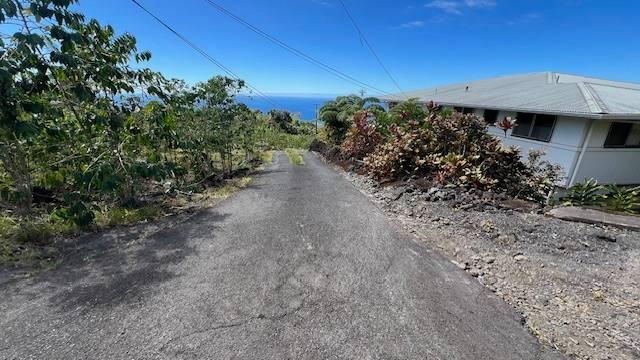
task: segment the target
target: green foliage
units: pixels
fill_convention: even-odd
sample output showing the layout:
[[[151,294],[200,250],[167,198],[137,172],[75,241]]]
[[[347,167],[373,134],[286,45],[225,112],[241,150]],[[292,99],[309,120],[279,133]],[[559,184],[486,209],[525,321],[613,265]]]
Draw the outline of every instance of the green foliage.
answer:
[[[344,140],[348,131],[351,126],[353,116],[361,110],[368,110],[378,112],[382,112],[385,110],[379,105],[380,101],[375,98],[362,98],[355,95],[337,97],[336,100],[327,102],[319,109],[319,117],[324,123],[324,128],[328,137],[327,139],[330,143],[340,145]]]
[[[423,104],[419,103],[417,99],[410,99],[394,106],[386,113],[383,111],[373,112],[375,113],[378,124],[379,131],[389,136],[390,127],[394,126],[402,126],[413,121],[420,123],[425,121],[429,113],[428,108],[425,108]]]
[[[106,225],[110,226],[117,225],[124,225],[136,223],[141,221],[150,220],[157,217],[160,213],[160,209],[155,206],[146,206],[138,208],[114,208],[98,213],[96,223],[100,225]]]
[[[263,149],[284,150],[288,148],[304,149],[308,149],[311,143],[316,137],[314,134],[291,134],[283,132],[276,128],[268,125],[262,125],[256,129],[256,144]]]
[[[564,206],[584,206],[597,204],[605,199],[604,191],[605,187],[601,185],[594,179],[585,179],[583,183],[578,183],[568,189],[568,193],[561,199]]]
[[[273,161],[273,159],[274,151],[268,150],[266,151],[262,151],[260,154],[260,158],[263,164],[267,165],[271,165]]]
[[[116,222],[140,219],[141,194],[165,188],[189,188],[247,165],[264,150],[272,148],[307,147],[313,137],[310,127],[299,123],[287,113],[284,120],[272,120],[236,101],[236,95],[244,89],[244,81],[217,76],[194,86],[188,86],[182,81],[169,79],[143,66],[152,57],[149,52],[138,50],[135,37],[129,34],[119,34],[111,27],[72,11],[75,0],[0,0],[0,24],[11,23],[16,33],[0,42],[0,209],[9,210],[25,223],[36,224],[43,229],[55,223],[71,227],[86,227],[109,218]],[[132,210],[116,210],[109,216],[100,211],[104,208]],[[23,236],[33,240],[46,237],[47,231],[42,230],[43,236]],[[36,220],[45,213],[47,221]],[[27,234],[39,232],[24,228]]]
[[[288,148],[285,151],[288,157],[290,163],[294,164],[295,165],[304,165],[304,160],[301,154],[300,155],[300,151],[301,150]]]
[[[298,127],[294,124],[294,120],[290,112],[283,110],[272,110],[268,113],[271,123],[275,126],[283,131],[288,134],[298,134]]]
[[[636,214],[640,213],[640,187],[624,187],[612,184],[608,185],[601,185],[594,179],[585,179],[583,183],[578,183],[568,189],[568,193],[560,200],[564,206],[589,206],[602,207],[612,211]]]
[[[625,188],[615,185],[607,185],[606,188],[607,193],[605,194],[606,202],[606,206],[609,210],[630,213],[640,213],[640,187]]]

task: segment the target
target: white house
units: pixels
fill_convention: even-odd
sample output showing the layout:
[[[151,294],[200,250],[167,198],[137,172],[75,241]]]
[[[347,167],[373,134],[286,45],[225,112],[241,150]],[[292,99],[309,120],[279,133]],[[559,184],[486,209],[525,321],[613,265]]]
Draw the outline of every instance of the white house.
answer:
[[[489,79],[408,92],[401,95],[392,95],[381,98],[391,105],[408,98],[416,98],[421,102],[433,101],[441,105],[455,108],[460,111],[483,116],[489,124],[508,116],[517,119],[517,126],[505,136],[502,130],[491,125],[490,132],[503,139],[506,144],[519,146],[525,155],[531,149],[542,149],[546,151],[546,159],[562,166],[566,176],[563,186],[570,186],[587,178],[593,178],[602,183],[640,184],[640,84],[611,81],[553,72],[542,72]]]

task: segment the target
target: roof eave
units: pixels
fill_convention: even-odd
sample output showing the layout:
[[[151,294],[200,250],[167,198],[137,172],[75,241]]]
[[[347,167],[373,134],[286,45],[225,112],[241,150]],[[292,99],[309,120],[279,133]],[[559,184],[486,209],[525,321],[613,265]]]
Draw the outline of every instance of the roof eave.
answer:
[[[442,102],[437,102],[433,101],[439,105],[447,106],[479,108],[499,110],[515,112],[533,112],[542,114],[557,115],[572,117],[576,117],[592,119],[606,119],[629,120],[640,120],[640,114],[628,113],[619,114],[613,113],[592,113],[570,112],[556,111],[545,109],[519,108],[515,107],[493,107],[488,105],[464,103]],[[383,102],[400,102],[404,100],[398,99],[382,98]],[[432,100],[418,99],[418,102],[427,103]]]

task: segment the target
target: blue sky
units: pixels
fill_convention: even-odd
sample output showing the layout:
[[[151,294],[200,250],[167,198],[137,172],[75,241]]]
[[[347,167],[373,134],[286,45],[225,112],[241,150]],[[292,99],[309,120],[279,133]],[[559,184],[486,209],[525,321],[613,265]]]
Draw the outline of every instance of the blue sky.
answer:
[[[456,0],[396,1],[344,0],[369,41],[404,91],[460,81],[510,74],[552,70],[640,83],[640,43],[637,39],[640,1],[604,0]],[[357,86],[334,77],[265,40],[219,12],[204,0],[139,0],[142,4],[264,93],[309,94],[342,94],[359,91]],[[251,23],[285,42],[358,79],[390,92],[396,92],[396,88],[363,45],[338,0],[213,0]],[[137,37],[140,49],[150,50],[154,56],[148,66],[169,76],[184,79],[191,83],[204,80],[221,72],[144,13],[129,0],[80,0],[79,9],[88,16],[113,25],[120,32],[128,31]]]

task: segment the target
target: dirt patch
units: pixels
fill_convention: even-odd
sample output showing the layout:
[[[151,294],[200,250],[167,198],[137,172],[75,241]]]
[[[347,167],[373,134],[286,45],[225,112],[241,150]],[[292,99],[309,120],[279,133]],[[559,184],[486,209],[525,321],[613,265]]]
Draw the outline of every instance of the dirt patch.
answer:
[[[497,195],[489,201],[481,200],[482,194],[474,199],[461,200],[461,193],[434,189],[427,190],[401,183],[381,186],[369,178],[350,172],[343,172],[348,179],[391,217],[401,222],[408,230],[424,240],[432,248],[440,252],[522,313],[528,327],[542,342],[578,359],[640,359],[640,233],[619,229],[571,222],[545,217],[540,208],[529,204],[513,204]]]

